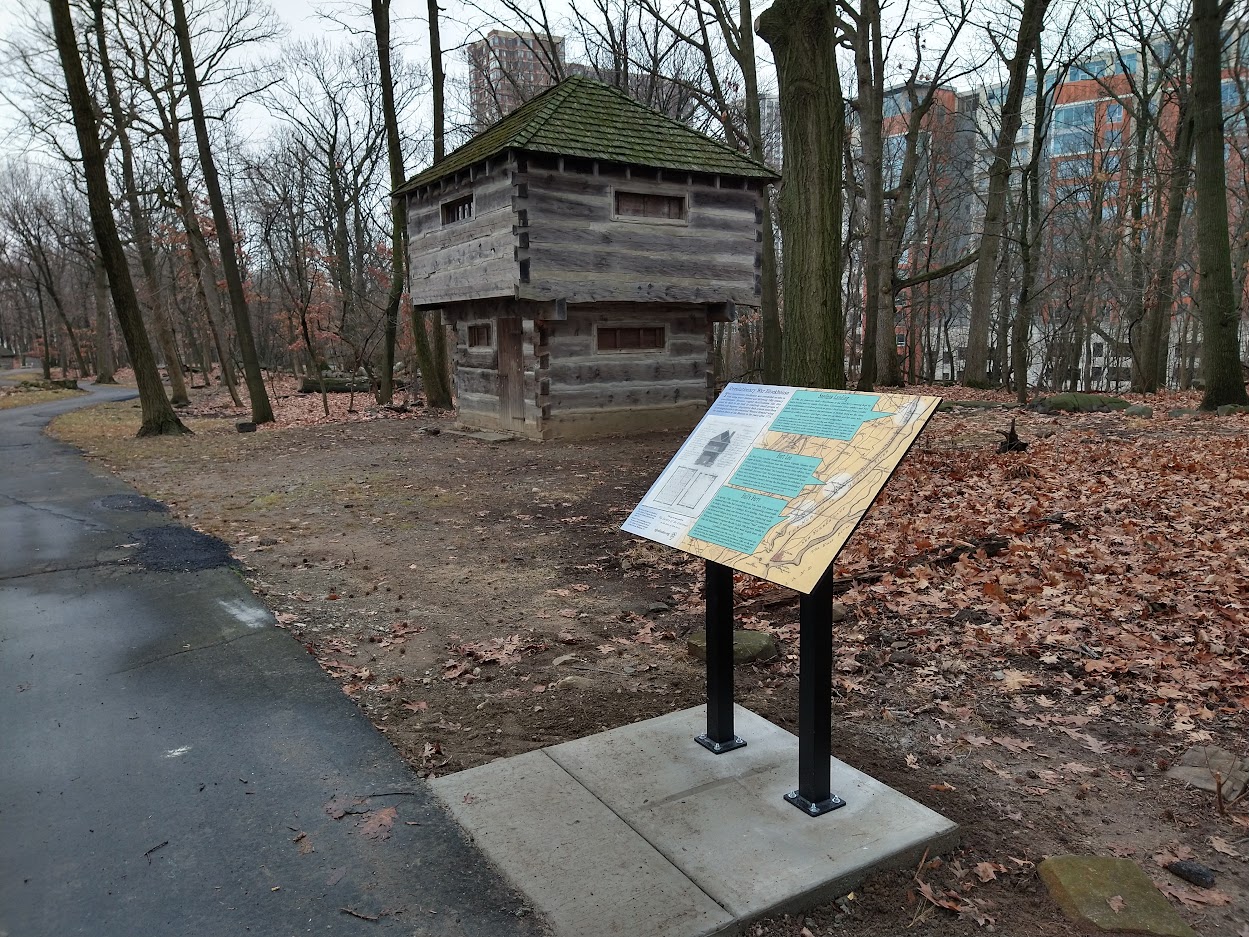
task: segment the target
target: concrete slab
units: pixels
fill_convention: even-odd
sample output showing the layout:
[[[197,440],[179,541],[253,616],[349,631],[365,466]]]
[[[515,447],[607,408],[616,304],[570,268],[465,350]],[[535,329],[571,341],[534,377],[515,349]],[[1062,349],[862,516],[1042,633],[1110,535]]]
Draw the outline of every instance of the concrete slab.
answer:
[[[557,937],[627,934],[631,937],[679,937],[736,932],[761,915],[800,910],[847,892],[874,870],[915,865],[926,849],[935,855],[953,844],[958,829],[954,823],[834,758],[832,762],[833,789],[848,805],[822,817],[808,817],[782,799],[797,784],[798,738],[749,711],[736,707],[736,732],[748,740],[748,747],[717,757],[692,740],[705,729],[705,707],[697,707],[445,777],[432,783],[434,790],[487,854],[549,920]]]
[[[558,937],[701,937],[722,932],[734,920],[665,858],[543,752],[535,751],[437,779],[430,786],[498,868],[527,896]]]
[[[770,913],[798,909],[845,893],[874,870],[915,865],[926,848],[935,855],[955,841],[956,824],[840,761],[832,759],[832,790],[847,801],[847,806],[821,817],[808,817],[782,799],[797,784],[798,738],[746,709],[735,707],[735,729],[749,744],[729,754],[715,755],[693,743],[693,737],[705,730],[705,708],[701,706],[552,747],[547,753],[739,921]]]

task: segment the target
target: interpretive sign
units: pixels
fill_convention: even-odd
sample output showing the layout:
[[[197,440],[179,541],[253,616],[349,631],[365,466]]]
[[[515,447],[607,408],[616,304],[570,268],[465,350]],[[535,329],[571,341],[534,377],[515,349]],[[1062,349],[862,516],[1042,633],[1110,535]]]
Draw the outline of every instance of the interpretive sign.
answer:
[[[941,398],[889,393],[875,394],[734,383],[727,386],[626,521],[624,530],[805,593],[811,593],[937,408]]]

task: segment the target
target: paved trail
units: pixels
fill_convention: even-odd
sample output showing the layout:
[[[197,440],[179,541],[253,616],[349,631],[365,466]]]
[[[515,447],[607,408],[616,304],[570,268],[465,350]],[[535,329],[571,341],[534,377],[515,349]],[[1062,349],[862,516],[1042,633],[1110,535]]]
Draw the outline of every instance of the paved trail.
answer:
[[[432,799],[426,786],[298,644],[282,631],[229,565],[219,543],[171,522],[161,509],[115,479],[97,473],[71,448],[41,435],[50,416],[101,399],[124,399],[134,392],[92,387],[93,398],[0,412],[0,937],[149,937],[326,934],[480,935],[487,937],[540,934],[541,928]],[[395,809],[389,839],[369,838],[364,824],[386,820]],[[332,799],[348,813],[335,820],[325,808]]]

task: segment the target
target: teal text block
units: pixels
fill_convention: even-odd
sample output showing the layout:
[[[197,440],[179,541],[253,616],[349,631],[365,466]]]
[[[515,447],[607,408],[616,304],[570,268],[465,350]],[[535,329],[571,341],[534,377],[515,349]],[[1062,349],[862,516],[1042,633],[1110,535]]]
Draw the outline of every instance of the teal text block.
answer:
[[[821,484],[821,480],[813,474],[822,462],[819,458],[756,448],[751,451],[730,480],[731,485],[782,495],[791,498],[797,496],[806,486]]]
[[[889,412],[878,412],[873,409],[880,397],[876,395],[798,390],[768,428],[773,431],[812,437],[850,441],[865,422],[892,416]]]
[[[786,499],[748,492],[733,488],[720,488],[689,533],[691,537],[748,555],[753,554],[766,535],[781,520],[781,511],[788,505]]]

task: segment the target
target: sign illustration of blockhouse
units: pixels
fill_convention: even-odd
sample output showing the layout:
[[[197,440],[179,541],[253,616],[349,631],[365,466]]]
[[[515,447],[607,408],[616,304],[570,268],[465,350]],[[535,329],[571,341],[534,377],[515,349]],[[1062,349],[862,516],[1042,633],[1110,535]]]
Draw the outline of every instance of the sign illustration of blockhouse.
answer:
[[[418,308],[440,308],[456,332],[456,391],[461,422],[542,440],[692,426],[708,406],[711,322],[732,318],[737,307],[759,305],[763,189],[776,174],[741,154],[635,102],[621,92],[588,78],[572,77],[549,89],[406,183],[394,195],[407,199],[411,297]]]

